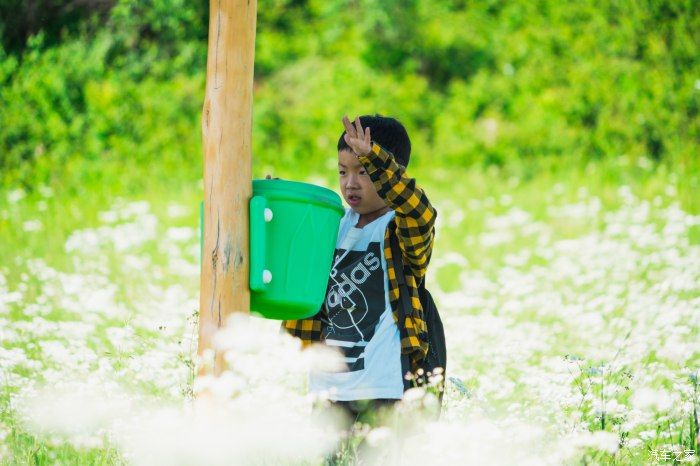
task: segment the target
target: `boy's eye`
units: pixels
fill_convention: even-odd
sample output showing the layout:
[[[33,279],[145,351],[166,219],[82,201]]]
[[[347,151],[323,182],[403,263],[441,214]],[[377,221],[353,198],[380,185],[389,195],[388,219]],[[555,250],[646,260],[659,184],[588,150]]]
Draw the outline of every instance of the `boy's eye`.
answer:
[[[345,171],[341,170],[339,172],[340,175],[344,175],[345,173]]]

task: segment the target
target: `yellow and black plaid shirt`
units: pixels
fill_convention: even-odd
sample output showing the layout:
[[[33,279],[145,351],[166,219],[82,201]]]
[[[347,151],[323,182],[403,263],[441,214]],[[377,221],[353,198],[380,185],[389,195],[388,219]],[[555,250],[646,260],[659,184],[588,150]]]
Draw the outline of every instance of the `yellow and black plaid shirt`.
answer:
[[[407,286],[411,294],[412,312],[406,315],[404,323],[400,327],[402,353],[409,356],[411,363],[411,371],[415,372],[418,363],[424,358],[428,348],[426,323],[423,318],[423,312],[418,293],[418,281],[425,276],[432,252],[435,233],[434,226],[437,212],[431,204],[422,189],[417,186],[415,180],[406,175],[405,168],[397,163],[392,154],[373,142],[371,152],[367,155],[358,157],[371,179],[379,195],[395,212],[394,221],[389,223],[385,232],[384,249],[390,286],[389,296],[395,322],[399,323],[399,287],[393,262],[389,235],[398,234],[400,248],[403,254],[404,270]],[[281,328],[301,339],[304,347],[321,340],[322,324],[320,317],[321,310],[315,315],[307,319],[283,321]]]

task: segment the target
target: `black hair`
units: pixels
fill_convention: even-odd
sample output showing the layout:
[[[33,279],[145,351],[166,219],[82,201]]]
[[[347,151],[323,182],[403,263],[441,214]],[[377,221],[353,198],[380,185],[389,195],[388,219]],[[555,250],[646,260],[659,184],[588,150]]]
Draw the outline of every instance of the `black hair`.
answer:
[[[375,113],[375,116],[367,115],[360,116],[360,121],[363,129],[369,127],[372,141],[375,142],[394,155],[395,160],[401,165],[407,167],[410,159],[411,145],[409,137],[405,128],[399,121],[391,117],[385,117]],[[337,148],[339,152],[343,150],[352,150],[348,145],[344,138],[346,131],[343,131],[338,141]],[[350,122],[354,125],[354,120]]]

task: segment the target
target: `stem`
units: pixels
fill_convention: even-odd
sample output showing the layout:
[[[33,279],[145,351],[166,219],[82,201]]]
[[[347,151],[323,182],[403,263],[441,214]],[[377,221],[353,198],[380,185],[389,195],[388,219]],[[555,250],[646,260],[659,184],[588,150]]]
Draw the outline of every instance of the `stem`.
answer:
[[[603,369],[601,375],[601,400],[602,404],[601,423],[601,430],[605,431],[605,397],[604,393],[605,383],[605,366],[603,366]]]
[[[690,447],[696,446],[696,452],[700,447],[700,441],[698,441],[698,433],[699,429],[698,422],[698,415],[697,411],[698,401],[698,384],[697,371],[696,376],[694,382],[694,388],[693,411],[693,415],[694,425],[691,425],[691,440]]]

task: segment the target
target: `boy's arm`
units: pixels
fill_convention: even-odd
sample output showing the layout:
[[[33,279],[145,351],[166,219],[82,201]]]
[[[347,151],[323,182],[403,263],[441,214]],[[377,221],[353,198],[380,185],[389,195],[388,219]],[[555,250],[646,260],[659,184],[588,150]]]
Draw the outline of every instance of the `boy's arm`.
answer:
[[[358,155],[358,159],[363,165],[371,179],[379,195],[396,213],[395,217],[399,242],[404,258],[404,262],[409,265],[415,277],[420,278],[424,276],[431,256],[435,232],[434,226],[437,212],[430,202],[422,189],[416,185],[415,179],[407,176],[404,167],[398,164],[391,153],[385,150],[378,144],[372,142],[371,149],[367,155]]]

